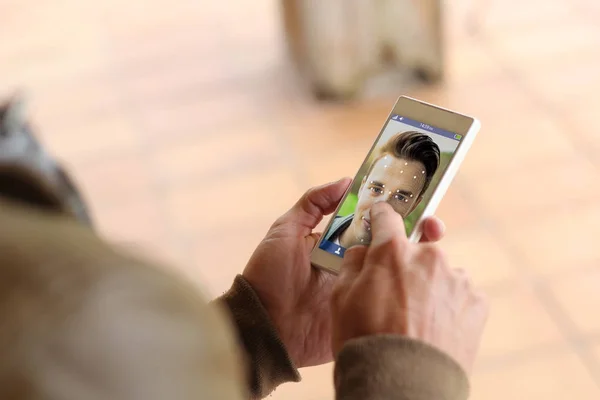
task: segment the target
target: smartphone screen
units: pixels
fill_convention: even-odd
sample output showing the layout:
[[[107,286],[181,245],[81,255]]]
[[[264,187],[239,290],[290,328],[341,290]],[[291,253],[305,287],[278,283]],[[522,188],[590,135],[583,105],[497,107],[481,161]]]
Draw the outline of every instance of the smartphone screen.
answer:
[[[370,209],[375,203],[386,201],[403,217],[408,237],[410,236],[450,162],[463,137],[458,134],[413,120],[397,114],[392,114],[369,155],[361,167],[350,189],[319,246],[323,251],[343,257],[345,250],[355,245],[368,245],[371,239],[370,224]]]

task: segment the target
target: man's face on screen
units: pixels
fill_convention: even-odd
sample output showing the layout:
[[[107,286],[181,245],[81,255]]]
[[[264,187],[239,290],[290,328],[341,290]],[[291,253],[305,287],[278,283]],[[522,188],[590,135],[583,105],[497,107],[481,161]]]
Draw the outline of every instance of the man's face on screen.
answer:
[[[384,201],[388,203],[404,218],[418,205],[426,179],[425,170],[423,164],[417,161],[413,161],[397,158],[392,155],[386,155],[375,162],[368,176],[365,177],[358,193],[358,200],[353,221],[348,230],[354,237],[353,244],[370,243],[370,209],[375,203]]]

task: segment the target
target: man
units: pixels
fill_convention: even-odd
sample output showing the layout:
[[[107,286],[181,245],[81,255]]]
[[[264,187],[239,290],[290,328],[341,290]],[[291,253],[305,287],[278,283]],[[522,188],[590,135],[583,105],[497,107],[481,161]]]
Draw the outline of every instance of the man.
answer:
[[[373,242],[368,249],[360,245],[348,252],[340,280],[310,266],[309,254],[319,236],[312,232],[324,215],[333,212],[351,181],[347,179],[310,190],[285,214],[275,222],[230,290],[208,307],[194,286],[162,269],[114,250],[83,223],[90,220],[77,211],[85,208],[73,185],[63,185],[55,162],[41,162],[31,153],[23,154],[18,163],[4,155],[0,141],[0,173],[13,172],[26,191],[16,193],[0,185],[0,351],[4,356],[0,372],[0,398],[23,400],[97,399],[102,400],[194,400],[199,398],[233,400],[264,398],[281,383],[301,380],[297,369],[336,360],[336,396],[339,400],[401,398],[412,400],[466,400],[469,391],[467,377],[485,320],[485,302],[472,289],[464,273],[450,269],[434,245],[409,243],[399,226],[402,220],[388,205],[380,204],[372,208]],[[0,137],[26,141],[22,122],[14,121],[9,131],[0,129]],[[430,219],[424,230],[425,241],[441,238],[440,222]],[[424,280],[414,265],[429,269],[430,280]]]
[[[344,217],[336,217],[325,239],[347,249],[358,244],[368,244],[371,238],[370,229],[371,223],[369,211],[374,204],[380,202],[388,202],[394,210],[404,218],[415,209],[422,199],[440,163],[440,150],[437,144],[428,136],[415,130],[394,135],[379,149],[363,179],[358,194],[358,201],[354,213]]]

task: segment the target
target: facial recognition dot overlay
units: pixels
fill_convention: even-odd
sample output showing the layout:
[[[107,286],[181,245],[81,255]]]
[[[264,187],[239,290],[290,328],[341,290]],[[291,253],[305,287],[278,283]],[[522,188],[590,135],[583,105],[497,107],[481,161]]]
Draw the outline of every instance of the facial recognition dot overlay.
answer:
[[[436,188],[453,155],[462,139],[461,135],[419,122],[399,115],[393,114],[388,121],[380,138],[359,171],[350,190],[320,245],[321,249],[343,258],[345,250],[357,244],[368,245],[371,239],[370,209],[376,202],[386,201],[403,217],[407,233],[409,236]]]

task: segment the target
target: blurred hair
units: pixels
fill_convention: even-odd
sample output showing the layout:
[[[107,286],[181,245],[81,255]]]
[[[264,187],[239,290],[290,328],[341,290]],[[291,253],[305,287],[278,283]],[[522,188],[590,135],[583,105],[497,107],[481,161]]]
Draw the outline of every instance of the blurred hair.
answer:
[[[369,168],[365,176],[368,176],[376,163],[383,157],[389,154],[399,159],[410,161],[418,161],[424,166],[426,179],[421,194],[426,191],[440,163],[440,150],[438,145],[434,142],[432,138],[425,134],[417,131],[406,131],[393,136],[382,146],[377,151],[376,156]]]

